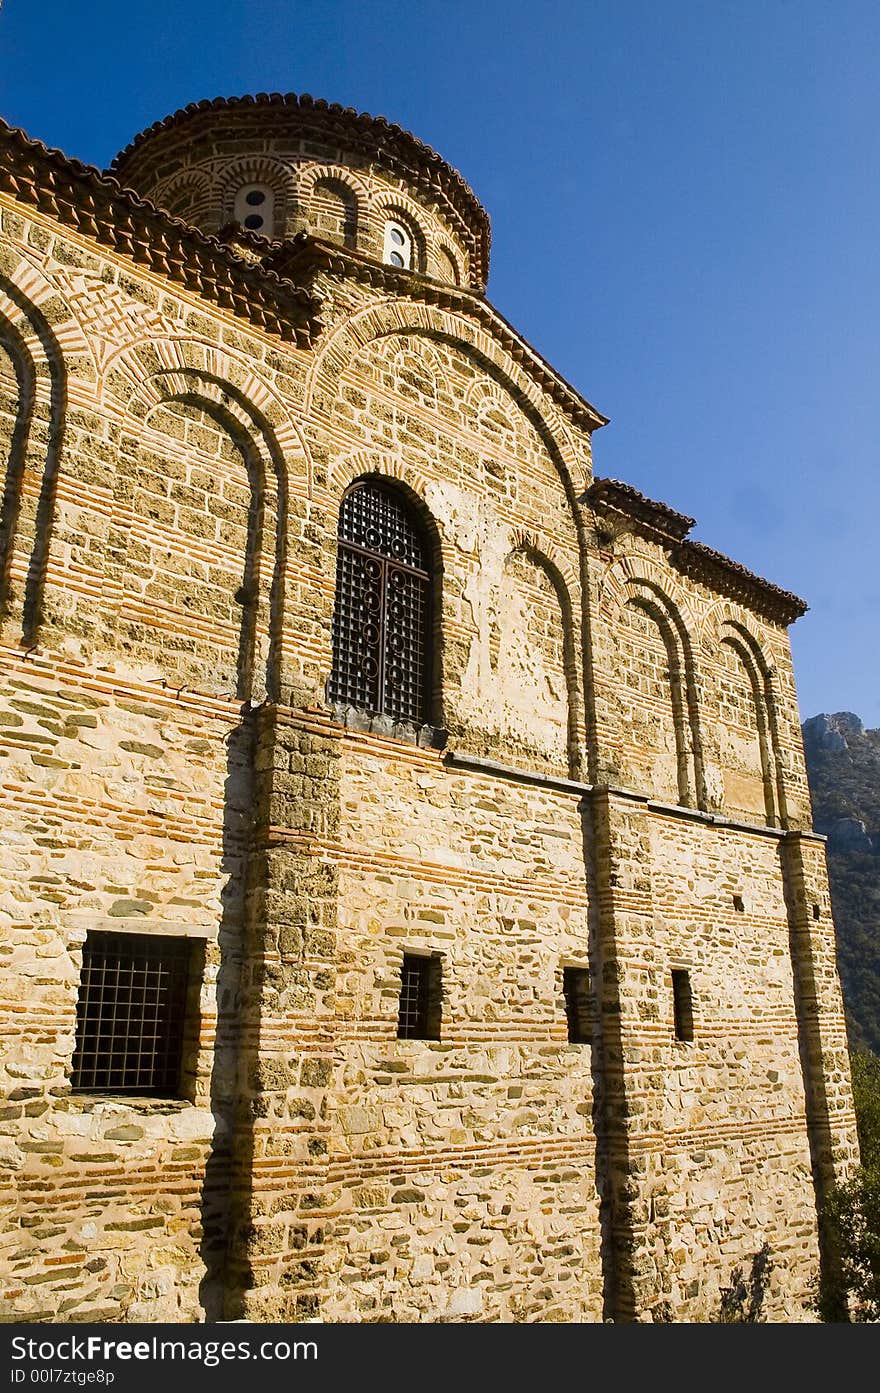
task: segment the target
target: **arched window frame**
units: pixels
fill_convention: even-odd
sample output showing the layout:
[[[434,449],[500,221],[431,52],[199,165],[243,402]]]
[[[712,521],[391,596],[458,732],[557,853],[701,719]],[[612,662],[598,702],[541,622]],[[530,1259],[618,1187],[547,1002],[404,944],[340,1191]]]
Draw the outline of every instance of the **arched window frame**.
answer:
[[[233,217],[241,226],[262,236],[270,238],[274,237],[274,223],[275,195],[273,189],[262,183],[245,184],[236,192]],[[259,202],[255,201],[259,195]]]
[[[394,217],[384,222],[383,261],[400,269],[415,270],[416,246],[412,232],[400,218]]]
[[[322,173],[315,178],[311,187],[310,200],[312,230],[320,236],[329,236],[328,230],[321,227],[318,215],[318,204],[329,196],[337,201],[342,211],[341,228],[342,245],[352,248],[357,248],[359,227],[361,218],[361,203],[356,189],[344,179],[333,173]]]
[[[433,548],[426,528],[403,491],[383,479],[370,478],[358,480],[347,490],[340,509],[336,585],[332,630],[333,658],[327,690],[329,702],[418,727],[430,723],[432,693],[434,582]]]

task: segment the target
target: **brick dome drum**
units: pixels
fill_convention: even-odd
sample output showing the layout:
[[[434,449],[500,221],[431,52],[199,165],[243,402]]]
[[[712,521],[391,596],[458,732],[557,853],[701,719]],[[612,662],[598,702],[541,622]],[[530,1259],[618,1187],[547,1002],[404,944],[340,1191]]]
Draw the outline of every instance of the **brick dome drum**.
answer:
[[[252,188],[271,199],[271,214],[259,228],[260,234],[280,241],[307,231],[381,260],[388,221],[400,222],[413,239],[412,269],[439,280],[482,289],[488,276],[489,219],[465,180],[430,147],[388,121],[304,95],[261,94],[253,97],[221,98],[191,104],[147,129],[118,154],[107,171],[140,194],[208,233],[216,233],[234,221],[244,222],[248,214],[240,202],[241,191]],[[264,205],[256,205],[250,216],[259,220]]]

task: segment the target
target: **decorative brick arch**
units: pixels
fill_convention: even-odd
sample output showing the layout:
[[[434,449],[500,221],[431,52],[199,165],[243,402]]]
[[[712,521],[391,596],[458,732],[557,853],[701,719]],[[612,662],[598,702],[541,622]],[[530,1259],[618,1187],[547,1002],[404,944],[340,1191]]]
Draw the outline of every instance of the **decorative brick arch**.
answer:
[[[615,557],[608,565],[601,580],[599,603],[601,612],[612,613],[614,609],[625,602],[628,596],[627,585],[640,584],[651,587],[672,607],[688,634],[695,635],[700,631],[697,616],[690,604],[688,592],[677,584],[665,564],[635,538],[626,538],[634,543],[633,549],[626,554]]]
[[[119,408],[121,421],[142,417],[150,398],[149,380],[160,372],[195,374],[204,380],[218,383],[221,390],[228,388],[231,397],[277,447],[279,459],[283,462],[291,494],[310,498],[312,490],[312,471],[310,454],[303,435],[281,399],[266,380],[255,372],[251,363],[207,341],[185,336],[169,336],[140,341],[116,352],[106,363],[103,383],[105,399],[115,397]],[[299,476],[291,466],[295,460],[301,462]]]
[[[481,448],[501,458],[516,457],[518,446],[518,437],[524,429],[535,431],[535,426],[528,414],[520,409],[515,401],[516,413],[511,412],[510,408],[512,399],[508,390],[494,377],[482,377],[475,380],[465,393],[464,401],[472,416],[473,426],[481,439]],[[546,442],[540,439],[540,444],[546,448]]]
[[[328,474],[328,487],[333,497],[339,500],[348,487],[357,479],[374,473],[400,482],[407,486],[414,496],[424,498],[429,482],[425,475],[413,466],[400,454],[365,449],[353,452],[336,460]]]
[[[559,555],[558,549],[537,529],[514,528],[511,533],[511,542],[514,549],[529,550],[539,557],[549,572],[556,577],[559,585],[563,587],[569,597],[569,606],[577,608],[580,585],[580,580],[568,561]]]
[[[719,641],[724,630],[736,630],[751,648],[760,667],[768,676],[773,674],[773,663],[765,654],[765,638],[747,610],[729,599],[721,598],[714,603],[704,616],[700,625],[700,638],[707,651],[712,651]]]
[[[466,274],[462,265],[461,253],[456,252],[448,242],[439,242],[436,249],[436,259],[438,272],[441,279],[445,279],[445,272],[449,269],[452,274],[452,284],[461,285]],[[448,269],[444,264],[444,257],[449,264]]]
[[[524,555],[547,575],[559,602],[564,646],[564,665],[568,711],[568,759],[570,776],[578,781],[584,777],[587,764],[585,715],[579,675],[583,670],[580,628],[578,621],[580,610],[580,581],[570,564],[558,555],[556,548],[539,531],[516,528],[511,532],[511,548],[508,559],[517,553]]]
[[[366,344],[373,340],[395,334],[421,335],[448,343],[469,355],[494,377],[516,400],[541,437],[562,478],[573,514],[576,519],[575,479],[578,473],[579,461],[563,418],[541,388],[488,331],[454,312],[408,299],[397,299],[370,307],[351,317],[330,334],[319,347],[307,381],[306,412],[325,410],[329,413],[337,393],[341,375]]]
[[[0,255],[0,334],[13,361],[17,382],[16,421],[4,473],[0,511],[0,621],[12,640],[32,646],[38,642],[42,624],[46,575],[57,510],[57,491],[70,386],[69,363],[75,363],[77,392],[91,393],[97,376],[94,357],[76,315],[56,285],[28,258],[5,249]],[[40,481],[38,498],[30,503],[24,495],[25,470],[31,471]],[[21,573],[16,575],[15,553],[24,558]]]
[[[176,174],[158,186],[151,197],[153,202],[185,221],[199,225],[199,215],[208,214],[215,199],[215,190],[209,171],[197,168],[188,169]]]
[[[679,800],[684,805],[705,809],[707,805],[703,750],[700,725],[699,683],[695,665],[692,637],[693,624],[688,624],[682,607],[672,599],[658,577],[659,567],[645,567],[643,573],[633,572],[632,561],[623,562],[618,594],[620,603],[637,608],[648,614],[657,625],[666,648],[669,662],[670,692],[675,732],[678,772]]]
[[[367,185],[348,169],[330,164],[302,166],[299,172],[299,189],[298,198],[300,214],[308,218],[310,227],[315,229],[314,204],[317,189],[322,185],[344,191],[339,195],[348,205],[351,225],[345,238],[345,245],[360,249],[363,236],[363,225],[368,216],[370,193]]]
[[[737,606],[726,600],[713,607],[703,626],[703,643],[706,650],[713,652],[725,644],[735,652],[747,676],[751,688],[760,755],[766,819],[769,826],[787,826],[787,811],[784,774],[779,734],[774,669],[765,652],[763,640],[752,620]]]
[[[76,310],[57,283],[42,268],[28,257],[5,248],[0,250],[0,311],[17,329],[27,350],[37,366],[45,362],[45,371],[39,369],[37,378],[49,376],[48,363],[55,361],[60,369],[75,360],[75,380],[84,385],[94,386],[98,375],[96,360]]]
[[[448,380],[445,366],[434,342],[424,336],[390,335],[373,341],[366,346],[366,351],[375,353],[382,363],[392,368],[396,372],[409,371],[410,379],[406,385],[397,384],[397,392],[415,406],[433,413],[438,411],[438,391],[448,390]],[[421,377],[421,384],[413,391],[413,373]],[[407,358],[417,360],[407,363]]]
[[[271,189],[275,197],[274,218],[274,239],[279,240],[288,235],[296,216],[298,206],[296,177],[292,166],[283,160],[266,155],[257,155],[242,158],[222,167],[218,172],[218,204],[219,220],[221,225],[233,220],[235,199],[239,190],[246,184],[262,184]]]
[[[109,386],[121,399],[117,435],[120,458],[133,460],[140,448],[140,437],[156,408],[177,401],[201,407],[230,435],[244,455],[251,489],[242,622],[239,646],[239,696],[245,700],[279,699],[289,685],[282,658],[282,633],[286,563],[290,548],[290,465],[297,457],[302,463],[299,495],[308,494],[307,451],[275,393],[246,366],[210,345],[192,340],[168,340],[134,346],[116,356],[106,379]]]
[[[376,256],[381,255],[384,243],[384,226],[390,220],[398,220],[410,234],[415,255],[411,270],[424,274],[428,272],[429,257],[433,254],[434,240],[425,228],[425,210],[412,200],[398,191],[387,197],[383,196],[375,204],[373,210],[373,234]]]
[[[361,210],[367,209],[371,196],[369,186],[356,172],[345,166],[324,163],[304,165],[298,170],[300,195],[304,205],[311,197],[316,183],[328,181],[345,185],[357,200]]]

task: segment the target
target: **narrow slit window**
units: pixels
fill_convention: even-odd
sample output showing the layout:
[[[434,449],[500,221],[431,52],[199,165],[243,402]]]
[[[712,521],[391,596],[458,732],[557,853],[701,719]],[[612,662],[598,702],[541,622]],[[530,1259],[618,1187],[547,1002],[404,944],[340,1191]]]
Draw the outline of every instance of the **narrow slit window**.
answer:
[[[694,1037],[692,992],[689,971],[684,969],[672,969],[672,980],[675,1038],[682,1041],[692,1041]]]
[[[587,968],[565,967],[563,971],[563,989],[568,1031],[568,1039],[570,1043],[589,1043],[591,1038],[589,1014],[589,974]]]
[[[733,906],[735,911],[739,913],[743,913],[745,908],[743,897],[739,894],[733,894]]]
[[[189,939],[125,933],[89,932],[84,945],[71,1083],[73,1090],[137,1096],[180,1097],[187,1000],[190,973],[191,945]]]
[[[413,954],[404,954],[401,975],[398,1023],[398,1039],[440,1039],[441,993],[441,963],[439,958],[426,957]]]

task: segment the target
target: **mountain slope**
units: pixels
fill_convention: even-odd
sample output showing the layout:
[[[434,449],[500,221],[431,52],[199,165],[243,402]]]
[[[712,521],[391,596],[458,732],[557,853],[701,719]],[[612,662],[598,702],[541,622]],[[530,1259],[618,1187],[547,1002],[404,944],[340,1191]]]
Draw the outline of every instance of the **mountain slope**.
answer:
[[[851,1048],[869,1048],[880,1056],[880,730],[865,730],[859,718],[848,711],[829,715],[823,713],[805,721],[802,726],[815,829],[828,837],[827,854],[832,900],[838,943],[838,955]]]

